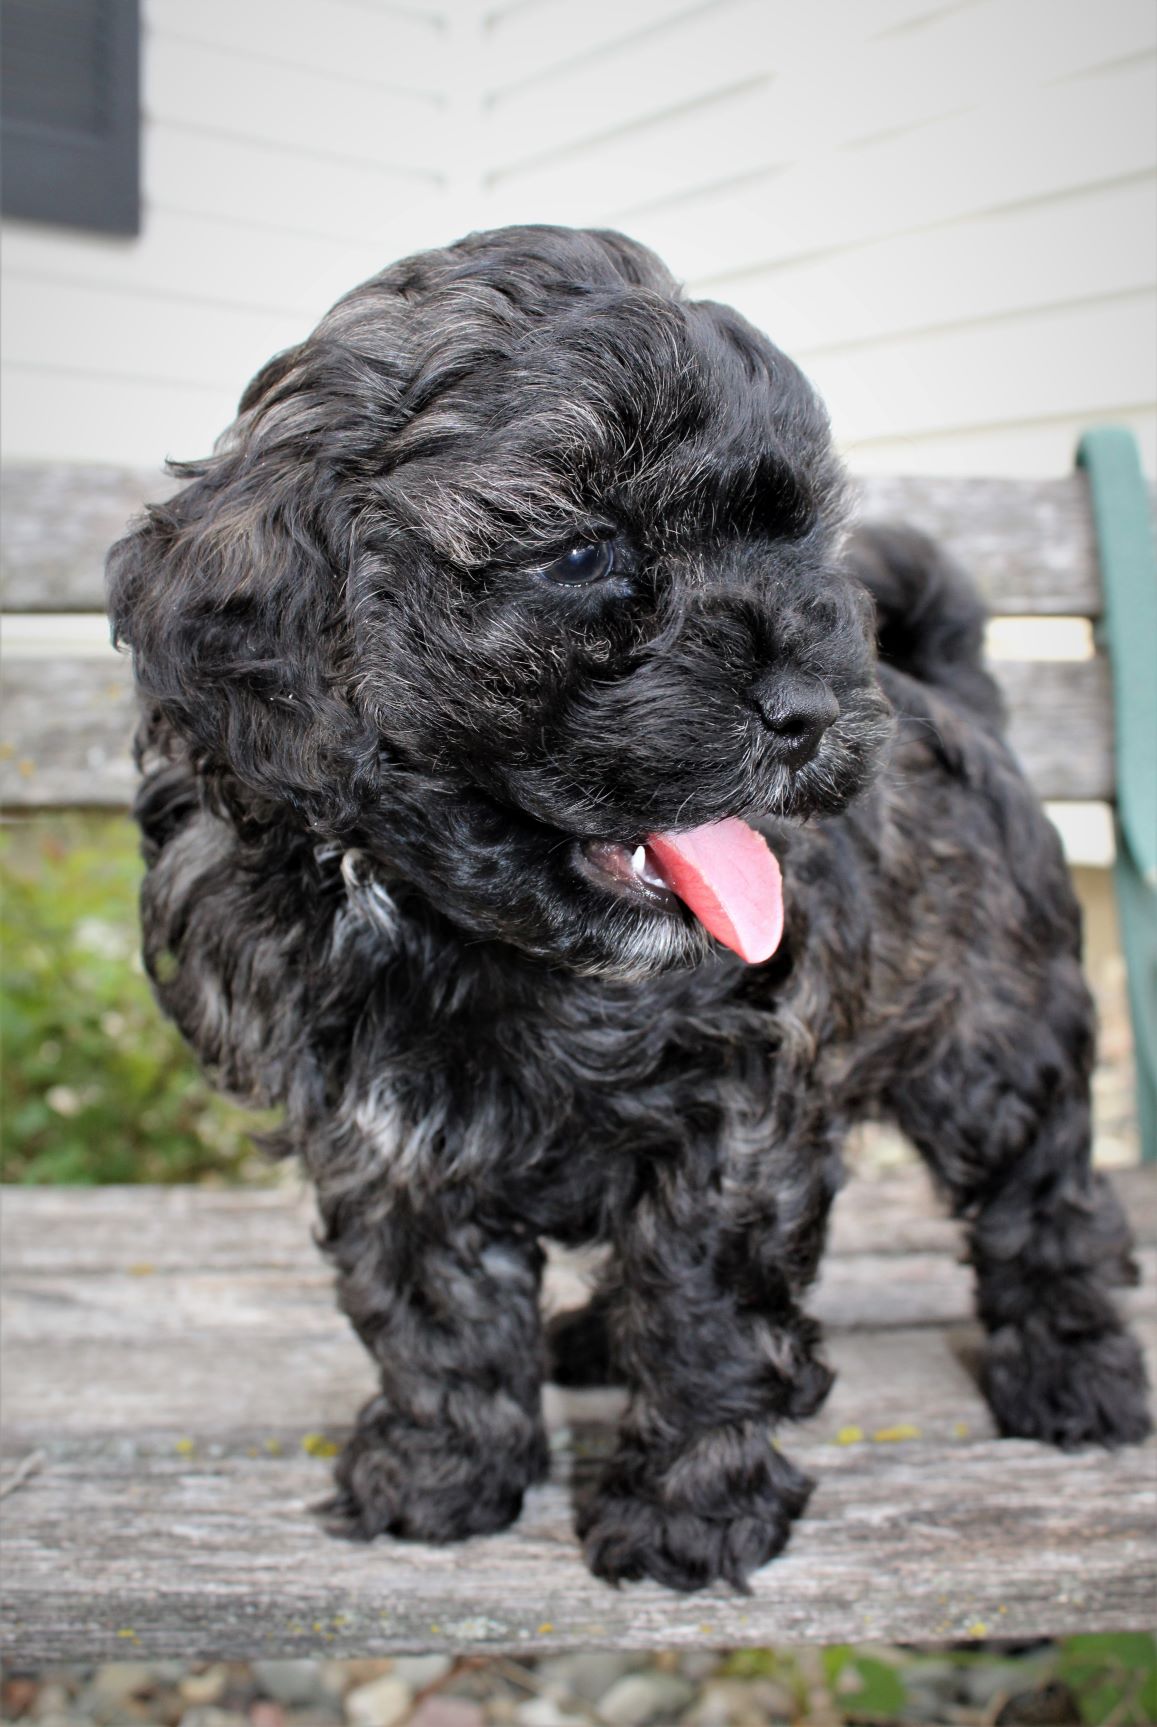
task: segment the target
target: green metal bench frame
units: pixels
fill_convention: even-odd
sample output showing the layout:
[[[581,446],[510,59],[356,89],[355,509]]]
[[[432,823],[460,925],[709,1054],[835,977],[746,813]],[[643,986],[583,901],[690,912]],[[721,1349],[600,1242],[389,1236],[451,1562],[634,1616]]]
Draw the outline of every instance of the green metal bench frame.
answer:
[[[1111,662],[1117,761],[1116,842],[1115,880],[1122,944],[1126,958],[1134,1038],[1141,1155],[1145,1161],[1157,1161],[1157,566],[1149,497],[1134,436],[1122,427],[1100,427],[1084,435],[1076,456],[1089,481],[1104,596],[1102,641]]]

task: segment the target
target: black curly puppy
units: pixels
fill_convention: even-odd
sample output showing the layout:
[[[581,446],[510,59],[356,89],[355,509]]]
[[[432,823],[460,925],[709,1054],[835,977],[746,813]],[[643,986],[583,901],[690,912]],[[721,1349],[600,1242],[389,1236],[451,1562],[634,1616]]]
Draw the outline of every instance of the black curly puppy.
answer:
[[[969,1230],[988,1345],[985,1386],[1001,1430],[1067,1444],[1137,1440],[1147,1429],[1142,1358],[1115,1313],[1109,1286],[1130,1276],[1128,1230],[1106,1185],[1089,1171],[1090,1004],[1078,965],[1078,918],[1057,843],[1002,741],[999,700],[980,663],[981,608],[965,581],[917,534],[842,529],[840,477],[822,404],[789,360],[727,307],[686,300],[654,256],[617,234],[534,227],[491,232],[398,264],[342,299],[310,338],[259,373],[216,456],[177,470],[190,482],[111,553],[115,633],[132,646],[142,698],[145,955],[161,1001],[222,1087],[286,1112],[285,1140],[314,1177],[344,1307],[380,1368],[382,1384],[339,1462],[336,1516],[353,1533],[445,1541],[505,1526],[548,1463],[540,1407],[540,1237],[610,1243],[610,1271],[594,1312],[568,1336],[585,1351],[601,1317],[631,1399],[617,1448],[580,1520],[589,1564],[609,1580],[649,1575],[681,1589],[745,1576],[782,1548],[811,1484],[771,1442],[775,1424],[816,1410],[832,1378],[801,1300],[816,1271],[849,1124],[882,1113],[906,1129]]]

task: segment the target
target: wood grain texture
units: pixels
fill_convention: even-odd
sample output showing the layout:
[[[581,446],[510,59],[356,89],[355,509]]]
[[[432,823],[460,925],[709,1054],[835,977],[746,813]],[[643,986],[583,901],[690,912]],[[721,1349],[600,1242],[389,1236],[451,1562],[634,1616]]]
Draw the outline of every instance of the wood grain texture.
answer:
[[[178,483],[161,471],[101,465],[11,461],[0,472],[0,508],[3,518],[3,535],[0,541],[0,576],[5,610],[24,612],[104,611],[105,607],[104,562],[109,548],[147,501],[158,501],[172,494]]]
[[[1077,475],[1052,480],[973,479],[950,477],[862,477],[854,483],[863,517],[906,519],[942,541],[977,580],[994,612],[1009,615],[1099,615],[1100,593],[1085,480]],[[170,496],[176,483],[159,470],[15,461],[6,465],[0,484],[4,519],[2,576],[5,608],[14,611],[90,611],[104,608],[104,559],[109,547],[145,502]]]
[[[6,1650],[13,1661],[98,1660],[156,1654],[189,1658],[324,1654],[335,1656],[422,1650],[487,1653],[584,1647],[665,1648],[886,1639],[917,1641],[1135,1628],[1147,1622],[1157,1578],[1152,1528],[1157,1505],[1152,1450],[1068,1456],[1025,1442],[802,1447],[794,1453],[821,1482],[787,1553],[757,1574],[747,1598],[714,1588],[688,1598],[648,1583],[613,1592],[585,1572],[571,1530],[573,1493],[588,1484],[598,1448],[562,1452],[551,1483],[529,1494],[517,1530],[445,1551],[387,1541],[355,1548],[326,1537],[311,1510],[329,1489],[329,1470],[321,1459],[157,1457],[124,1449],[49,1462],[10,1498],[2,1606]]]
[[[311,1236],[315,1213],[311,1188],[296,1181],[276,1189],[209,1189],[189,1186],[131,1185],[81,1190],[65,1187],[0,1187],[0,1263],[7,1278],[31,1274],[64,1275],[93,1272],[225,1271],[296,1270],[320,1263]],[[836,1199],[826,1261],[868,1253],[880,1259],[915,1253],[958,1257],[961,1250],[960,1226],[945,1213],[923,1168],[914,1165],[869,1178],[853,1175]],[[1113,1170],[1111,1178],[1141,1247],[1157,1248],[1157,1176],[1144,1167]]]
[[[72,806],[119,808],[130,804],[137,783],[128,750],[136,718],[128,660],[111,654],[97,658],[26,659],[5,657],[3,668],[3,745],[0,749],[0,800],[11,809],[30,809]],[[1012,745],[1042,799],[1112,799],[1115,785],[1111,695],[1107,665],[1101,658],[1084,661],[996,662],[993,667],[1008,702]]]
[[[1087,487],[1082,475],[1050,480],[866,475],[856,479],[857,514],[865,520],[886,519],[906,521],[941,542],[977,582],[993,615],[1072,615],[1097,617],[1101,609],[1101,593]]]
[[[3,1637],[13,1660],[95,1660],[158,1653],[187,1657],[643,1647],[887,1638],[923,1640],[1137,1627],[1157,1585],[1157,1455],[1154,1448],[1067,1456],[1028,1442],[997,1442],[975,1381],[979,1345],[957,1227],[938,1213],[921,1170],[907,1170],[876,1181],[853,1180],[840,1199],[827,1270],[812,1306],[826,1318],[837,1385],[824,1412],[784,1441],[821,1483],[787,1553],[760,1573],[747,1599],[720,1589],[680,1598],[647,1583],[614,1595],[585,1572],[572,1531],[573,1509],[607,1447],[623,1393],[546,1391],[555,1467],[512,1531],[444,1551],[386,1541],[355,1548],[326,1536],[312,1510],[329,1489],[328,1449],[340,1442],[372,1380],[367,1360],[334,1306],[328,1275],[311,1240],[312,1204],[303,1191],[215,1192],[196,1189],[5,1190],[3,1196],[5,1481],[31,1456],[40,1461],[4,1500]],[[1157,1172],[1136,1170],[1119,1181],[1147,1261],[1146,1285],[1131,1300],[1156,1368]],[[549,1270],[552,1304],[576,1299],[574,1256],[561,1256]]]
[[[64,807],[124,808],[131,804],[138,780],[131,758],[131,740],[137,718],[129,662],[110,653],[99,658],[3,659],[0,698],[3,740],[0,746],[0,802],[10,810]]]

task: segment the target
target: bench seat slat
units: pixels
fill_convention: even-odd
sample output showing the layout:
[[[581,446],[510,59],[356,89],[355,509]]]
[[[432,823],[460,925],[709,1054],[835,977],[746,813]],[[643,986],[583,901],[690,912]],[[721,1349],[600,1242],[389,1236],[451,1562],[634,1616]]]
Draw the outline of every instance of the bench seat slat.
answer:
[[[647,1582],[615,1593],[584,1571],[571,1530],[573,1487],[589,1481],[596,1454],[561,1457],[552,1482],[529,1493],[517,1530],[448,1551],[384,1540],[365,1546],[339,1544],[322,1534],[309,1510],[328,1490],[327,1464],[305,1456],[150,1459],[147,1468],[132,1452],[45,1464],[10,1497],[2,1605],[10,1660],[103,1660],[148,1654],[213,1659],[275,1655],[359,1656],[422,1649],[462,1654],[591,1647],[636,1649],[876,1640],[920,1641],[1135,1628],[1146,1621],[1157,1586],[1153,1523],[1157,1503],[1152,1450],[1064,1455],[1030,1442],[989,1441],[953,1447],[916,1443],[792,1448],[821,1482],[787,1552],[759,1573],[747,1598],[718,1588],[680,1597]]]
[[[521,1520],[507,1533],[446,1551],[383,1541],[366,1548],[333,1541],[310,1512],[330,1487],[329,1457],[373,1381],[368,1361],[334,1306],[328,1275],[309,1239],[310,1205],[301,1193],[185,1190],[5,1191],[5,1475],[33,1463],[4,1500],[3,1636],[13,1660],[98,1660],[147,1653],[200,1657],[617,1647],[635,1648],[888,1638],[910,1641],[1136,1628],[1157,1588],[1157,1447],[1064,1455],[1036,1443],[996,1441],[974,1377],[980,1341],[956,1226],[937,1216],[919,1169],[871,1183],[855,1179],[839,1202],[833,1251],[812,1305],[827,1321],[837,1384],[825,1409],[784,1441],[821,1483],[787,1554],[760,1574],[748,1599],[718,1588],[686,1598],[644,1584],[615,1595],[586,1574],[573,1535],[572,1503],[606,1450],[623,1393],[546,1391],[554,1464],[551,1481],[530,1494]],[[1157,1370],[1153,1248],[1157,1171],[1122,1172],[1147,1267],[1147,1284],[1128,1299]],[[890,1253],[872,1252],[875,1231],[890,1218]],[[560,1299],[574,1300],[574,1272],[562,1261],[549,1276],[570,1278]]]
[[[0,1188],[0,1262],[8,1279],[34,1274],[64,1276],[103,1271],[147,1276],[164,1271],[309,1272],[322,1264],[309,1236],[315,1214],[311,1189],[295,1184],[282,1189],[219,1189],[185,1186],[123,1185],[84,1190],[66,1187]],[[837,1198],[825,1264],[846,1254],[941,1253],[953,1259],[960,1251],[960,1227],[946,1214],[922,1168],[906,1167],[866,1180],[853,1177]],[[1139,1245],[1157,1247],[1157,1184],[1145,1169],[1123,1168],[1112,1172],[1112,1182],[1127,1212]]]

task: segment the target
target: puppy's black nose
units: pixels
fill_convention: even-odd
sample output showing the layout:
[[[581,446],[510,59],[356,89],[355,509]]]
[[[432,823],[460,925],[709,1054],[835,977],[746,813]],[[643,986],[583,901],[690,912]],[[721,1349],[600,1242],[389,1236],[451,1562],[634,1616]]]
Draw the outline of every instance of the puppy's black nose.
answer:
[[[814,756],[824,733],[840,714],[839,703],[827,684],[818,676],[801,673],[765,673],[751,688],[750,694],[772,738],[774,752],[788,767],[799,768]]]

